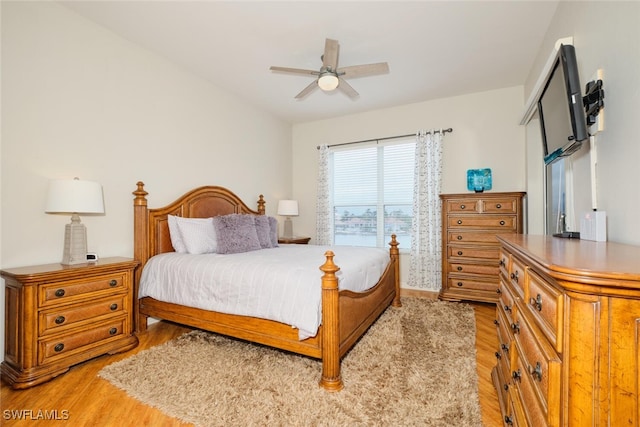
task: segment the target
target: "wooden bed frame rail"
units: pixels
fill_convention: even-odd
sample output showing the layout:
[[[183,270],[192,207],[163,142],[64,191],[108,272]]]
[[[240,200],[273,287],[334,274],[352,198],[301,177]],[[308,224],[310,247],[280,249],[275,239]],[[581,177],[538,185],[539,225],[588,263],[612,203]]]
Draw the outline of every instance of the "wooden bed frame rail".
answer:
[[[232,192],[222,187],[210,186],[196,188],[165,207],[154,209],[147,208],[147,193],[142,182],[138,182],[134,195],[134,255],[139,264],[135,272],[134,291],[134,320],[137,334],[146,333],[148,317],[159,318],[261,344],[322,360],[320,386],[329,391],[339,391],[344,387],[340,371],[340,360],[390,304],[400,308],[399,261],[398,243],[394,234],[390,243],[390,262],[378,284],[368,291],[360,293],[338,290],[338,281],[336,273],[340,268],[333,263],[334,254],[331,250],[325,253],[325,262],[319,268],[324,274],[320,278],[322,290],[322,323],[316,336],[300,341],[296,329],[284,324],[269,320],[209,311],[160,301],[147,297],[138,299],[140,277],[144,266],[149,258],[160,253],[173,252],[168,228],[167,215],[175,215],[185,217],[209,217],[234,213],[265,215],[265,202],[263,196],[259,196],[257,210],[252,210]]]

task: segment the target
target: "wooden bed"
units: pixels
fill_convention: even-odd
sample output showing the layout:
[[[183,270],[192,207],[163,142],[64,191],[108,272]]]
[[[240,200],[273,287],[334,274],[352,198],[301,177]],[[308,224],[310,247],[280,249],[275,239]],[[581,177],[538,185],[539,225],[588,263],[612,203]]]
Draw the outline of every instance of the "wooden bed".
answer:
[[[138,303],[134,305],[134,317],[137,333],[145,333],[147,326],[147,318],[152,317],[226,335],[322,360],[320,386],[329,391],[340,391],[343,387],[340,370],[340,360],[389,305],[400,307],[399,266],[398,243],[393,235],[390,244],[390,262],[378,283],[367,292],[359,293],[338,290],[338,281],[335,274],[340,268],[333,263],[333,252],[327,251],[318,272],[318,286],[322,286],[322,323],[316,336],[300,341],[297,330],[288,325],[265,319],[214,312],[160,301],[149,297],[138,298],[139,281],[142,270],[148,259],[157,254],[174,251],[170,238],[167,215],[174,215],[184,217],[203,218],[236,213],[265,215],[265,202],[261,194],[257,203],[257,210],[251,209],[234,193],[222,187],[210,186],[199,187],[185,194],[167,206],[153,209],[147,207],[147,193],[142,182],[138,182],[134,195],[134,256],[140,263],[135,273],[134,295]]]

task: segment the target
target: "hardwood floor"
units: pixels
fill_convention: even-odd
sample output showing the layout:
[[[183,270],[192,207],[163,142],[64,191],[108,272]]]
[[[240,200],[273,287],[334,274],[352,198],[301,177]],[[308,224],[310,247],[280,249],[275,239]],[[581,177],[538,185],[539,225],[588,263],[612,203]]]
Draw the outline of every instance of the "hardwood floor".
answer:
[[[73,367],[65,374],[51,381],[30,389],[18,391],[12,389],[3,383],[1,388],[0,403],[1,410],[0,425],[7,426],[32,426],[36,425],[57,426],[149,426],[153,427],[162,426],[173,427],[190,425],[166,416],[157,409],[143,405],[109,383],[97,377],[97,373],[105,366],[143,350],[174,338],[190,329],[166,322],[159,322],[150,326],[149,332],[140,337],[140,345],[134,350],[121,354],[100,357]],[[502,426],[496,392],[491,382],[490,373],[495,363],[494,354],[498,344],[493,320],[495,316],[495,306],[490,304],[472,303],[476,316],[476,342],[478,381],[483,423],[486,427]],[[33,421],[39,417],[45,421]]]

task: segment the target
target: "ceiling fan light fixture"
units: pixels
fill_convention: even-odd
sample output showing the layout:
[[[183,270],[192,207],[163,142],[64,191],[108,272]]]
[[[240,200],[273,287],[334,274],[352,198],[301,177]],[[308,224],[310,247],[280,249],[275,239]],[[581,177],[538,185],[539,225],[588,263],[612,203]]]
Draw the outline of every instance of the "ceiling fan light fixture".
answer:
[[[322,73],[318,79],[318,86],[324,91],[330,91],[334,90],[338,87],[339,83],[338,77],[334,74],[329,72],[324,72],[326,73]]]

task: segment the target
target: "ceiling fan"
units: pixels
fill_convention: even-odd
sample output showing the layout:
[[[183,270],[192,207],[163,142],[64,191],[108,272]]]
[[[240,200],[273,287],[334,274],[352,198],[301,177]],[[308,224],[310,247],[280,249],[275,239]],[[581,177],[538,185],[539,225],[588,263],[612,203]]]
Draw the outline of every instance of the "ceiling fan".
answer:
[[[280,72],[318,76],[319,77],[294,97],[300,100],[318,87],[324,91],[331,91],[338,88],[351,98],[356,98],[359,94],[344,79],[381,74],[385,74],[389,72],[389,68],[386,62],[370,64],[357,65],[338,68],[339,47],[338,40],[326,39],[324,53],[321,57],[322,62],[322,66],[319,71],[284,67],[271,66],[270,70]]]

